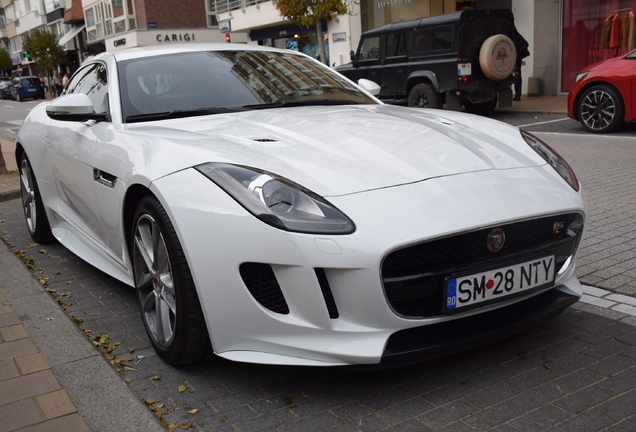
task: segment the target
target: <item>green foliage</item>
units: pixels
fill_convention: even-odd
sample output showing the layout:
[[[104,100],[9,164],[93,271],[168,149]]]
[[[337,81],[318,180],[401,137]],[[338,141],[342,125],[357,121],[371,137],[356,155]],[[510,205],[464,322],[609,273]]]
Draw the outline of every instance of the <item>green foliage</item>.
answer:
[[[279,12],[283,17],[292,21],[298,25],[305,27],[309,27],[316,24],[316,21],[330,21],[337,15],[341,15],[347,13],[347,7],[345,1],[341,0],[275,0],[274,3]]]
[[[326,56],[323,47],[321,25],[322,21],[329,21],[340,15],[347,13],[347,6],[345,0],[273,0],[275,6],[282,17],[291,20],[296,24],[303,27],[309,27],[315,24],[319,43],[321,62],[326,63]]]
[[[2,49],[0,49],[0,75],[4,75],[3,71],[4,72],[8,72],[11,71],[12,67],[13,67],[12,62],[10,55],[6,50]]]
[[[36,30],[25,36],[23,44],[23,51],[31,55],[31,60],[46,71],[50,71],[56,66],[66,62],[66,57],[62,48],[58,45],[55,34],[48,31]]]

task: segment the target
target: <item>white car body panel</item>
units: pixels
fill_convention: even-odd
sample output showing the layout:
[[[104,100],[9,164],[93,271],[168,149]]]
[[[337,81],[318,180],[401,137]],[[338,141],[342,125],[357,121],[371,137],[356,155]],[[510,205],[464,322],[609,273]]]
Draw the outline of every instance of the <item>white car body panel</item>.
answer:
[[[373,364],[379,361],[387,339],[394,331],[483,312],[486,308],[455,316],[418,320],[401,318],[388,308],[378,272],[383,257],[395,248],[491,224],[494,216],[503,221],[529,218],[561,211],[580,211],[585,205],[581,194],[562,195],[561,178],[549,166],[501,171],[491,171],[444,177],[395,188],[383,189],[330,200],[358,223],[354,234],[345,236],[328,236],[288,233],[266,225],[254,218],[229,196],[210,183],[185,191],[176,185],[198,183],[203,175],[193,170],[186,170],[161,179],[153,184],[152,190],[162,201],[171,202],[170,211],[184,243],[191,245],[187,251],[203,307],[210,312],[207,317],[216,353],[233,360],[301,364],[305,361],[316,361],[320,364]],[[266,262],[271,264],[291,309],[290,315],[282,316],[263,309],[250,295],[239,276],[238,267],[243,262]],[[341,315],[335,322],[329,319],[321,292],[313,274],[314,267],[325,268]],[[555,282],[565,291],[576,296],[582,295],[580,284],[574,275],[574,265],[570,266]],[[325,253],[316,245],[317,240],[332,242],[342,253]],[[493,194],[492,207],[483,206],[483,185],[490,187]],[[210,217],[211,208],[199,198],[203,195],[210,197],[216,208],[214,217]],[[212,243],[197,241],[209,235],[213,237]],[[221,232],[213,231],[216,225],[227,227]],[[515,301],[510,301],[490,307],[499,308]],[[269,353],[261,359],[254,351]],[[424,224],[422,208],[428,212]],[[234,275],[228,281],[221,274]],[[210,232],[202,231],[203,226],[210,226]]]
[[[215,353],[230,360],[275,364],[320,365],[376,364],[381,360],[389,337],[396,331],[460,319],[517,303],[544,291],[451,315],[428,318],[406,318],[395,312],[387,301],[380,272],[384,258],[394,250],[486,227],[564,213],[585,214],[584,194],[574,189],[524,141],[517,128],[495,121],[457,112],[401,108],[380,104],[278,108],[123,124],[119,92],[109,92],[110,122],[72,122],[49,119],[42,103],[32,110],[19,132],[17,143],[25,149],[36,176],[53,234],[64,245],[97,268],[134,287],[133,270],[129,254],[124,209],[129,191],[149,191],[160,200],[175,228],[193,277]],[[354,222],[355,232],[345,235],[324,235],[289,232],[263,223],[194,167],[211,161],[263,169],[288,179],[325,198]],[[269,263],[291,311],[286,315],[267,310],[250,294],[238,270],[242,263]],[[109,68],[108,85],[117,89],[116,60],[201,49],[198,45],[155,49],[135,49],[98,57]],[[572,258],[556,277],[555,288],[579,298],[582,294]],[[315,269],[324,269],[341,316],[330,319]],[[247,47],[224,44],[215,48],[243,50]]]

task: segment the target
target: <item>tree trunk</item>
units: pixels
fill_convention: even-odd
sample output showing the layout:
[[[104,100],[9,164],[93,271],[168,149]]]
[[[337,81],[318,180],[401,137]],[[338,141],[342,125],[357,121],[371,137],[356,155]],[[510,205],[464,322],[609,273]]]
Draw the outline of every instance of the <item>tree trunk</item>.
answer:
[[[316,22],[317,44],[319,45],[320,59],[322,63],[327,64],[327,60],[326,55],[324,48],[322,29],[322,21],[320,18],[316,17],[315,22]]]

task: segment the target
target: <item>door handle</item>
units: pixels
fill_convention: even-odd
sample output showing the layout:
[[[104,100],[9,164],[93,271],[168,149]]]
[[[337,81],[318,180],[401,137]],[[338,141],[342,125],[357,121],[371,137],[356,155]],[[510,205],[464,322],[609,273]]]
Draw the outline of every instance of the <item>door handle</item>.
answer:
[[[114,188],[116,183],[117,179],[116,177],[110,174],[100,170],[96,168],[93,169],[94,175],[94,180],[98,183],[103,185],[109,188]]]

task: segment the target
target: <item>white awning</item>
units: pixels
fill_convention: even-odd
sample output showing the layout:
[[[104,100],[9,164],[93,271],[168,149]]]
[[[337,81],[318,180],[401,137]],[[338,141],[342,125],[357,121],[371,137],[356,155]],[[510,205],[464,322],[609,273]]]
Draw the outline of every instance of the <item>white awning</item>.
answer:
[[[62,47],[63,47],[70,41],[81,31],[85,28],[85,24],[80,26],[74,26],[70,31],[65,34],[59,39],[58,44]]]

